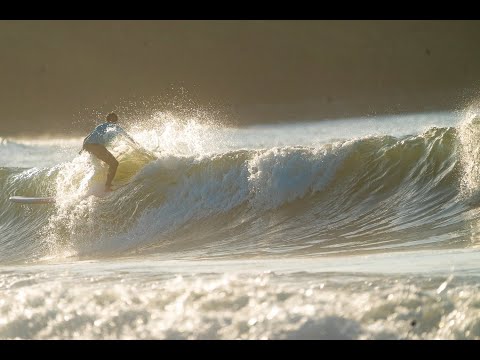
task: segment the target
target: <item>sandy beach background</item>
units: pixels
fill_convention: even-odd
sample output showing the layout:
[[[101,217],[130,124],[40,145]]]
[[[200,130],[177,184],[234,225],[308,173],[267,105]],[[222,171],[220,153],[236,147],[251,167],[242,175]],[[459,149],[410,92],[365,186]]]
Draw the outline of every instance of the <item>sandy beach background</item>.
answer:
[[[219,122],[238,126],[262,123],[302,121],[410,112],[423,112],[461,109],[475,98],[480,78],[480,21],[365,20],[351,21],[320,20],[316,21],[233,20],[187,21],[21,21],[0,21],[0,79],[0,135],[38,135],[50,133],[73,135],[83,134],[104,114],[114,108],[120,115],[129,116],[138,112],[146,114],[159,110],[179,112],[206,111]]]

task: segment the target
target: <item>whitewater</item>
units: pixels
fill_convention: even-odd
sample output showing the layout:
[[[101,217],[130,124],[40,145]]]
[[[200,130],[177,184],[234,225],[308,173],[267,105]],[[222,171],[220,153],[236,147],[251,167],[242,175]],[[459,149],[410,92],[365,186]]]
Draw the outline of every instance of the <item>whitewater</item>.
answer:
[[[106,195],[102,191],[108,168],[85,152],[79,155],[83,137],[0,137],[0,339],[480,339],[480,121],[476,123],[476,111],[465,111],[412,114],[274,124],[236,128],[194,117],[179,118],[167,112],[119,120],[140,147],[119,141],[110,148],[120,163],[113,185],[118,189]],[[55,204],[27,205],[9,202],[9,196],[55,196]]]

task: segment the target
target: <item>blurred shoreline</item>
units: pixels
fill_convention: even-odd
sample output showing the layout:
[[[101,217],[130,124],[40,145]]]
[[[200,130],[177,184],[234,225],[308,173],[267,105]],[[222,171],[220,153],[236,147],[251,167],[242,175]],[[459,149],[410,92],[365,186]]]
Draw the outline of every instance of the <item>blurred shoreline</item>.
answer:
[[[461,112],[475,101],[475,91],[453,91],[448,92],[425,94],[418,96],[400,95],[393,97],[383,97],[371,98],[365,96],[352,99],[321,99],[317,102],[313,101],[289,104],[259,104],[223,106],[221,111],[206,111],[198,118],[194,112],[180,110],[176,112],[174,108],[165,108],[165,111],[171,112],[175,117],[181,120],[195,119],[200,122],[205,121],[222,126],[240,128],[258,125],[269,125],[274,124],[316,122],[332,120],[363,118],[409,114],[429,113],[446,111]],[[21,126],[17,123],[12,123],[11,127],[3,125],[0,137],[31,138],[32,136],[36,138],[69,137],[81,137],[95,124],[103,121],[102,115],[94,115],[86,118],[83,125],[78,121],[70,127],[60,126],[56,128],[52,126],[46,126],[43,130],[36,127]],[[162,109],[156,109],[150,113],[147,109],[138,109],[143,115],[128,113],[124,115],[130,123],[137,121],[147,121],[157,111],[162,111]]]
[[[0,78],[0,137],[23,134],[83,134],[109,112],[114,111],[124,118],[142,121],[158,111],[174,112],[181,118],[203,113],[208,120],[224,125],[239,127],[260,124],[303,121],[450,110],[460,110],[475,101],[480,82],[480,21],[422,20],[310,20],[208,20],[186,21],[164,20],[148,21],[54,20],[0,20]]]

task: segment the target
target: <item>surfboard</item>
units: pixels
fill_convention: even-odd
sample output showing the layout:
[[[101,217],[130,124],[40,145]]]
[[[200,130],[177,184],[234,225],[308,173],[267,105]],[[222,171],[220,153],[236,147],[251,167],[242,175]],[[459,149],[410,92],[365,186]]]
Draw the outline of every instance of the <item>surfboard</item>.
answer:
[[[31,204],[38,204],[55,203],[55,198],[53,197],[32,197],[16,196],[12,196],[8,199],[14,203]]]

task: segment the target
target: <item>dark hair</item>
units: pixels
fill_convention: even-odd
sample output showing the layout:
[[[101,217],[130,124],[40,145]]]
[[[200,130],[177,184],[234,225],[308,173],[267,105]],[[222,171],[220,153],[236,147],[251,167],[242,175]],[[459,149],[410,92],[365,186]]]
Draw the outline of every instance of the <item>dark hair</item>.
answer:
[[[118,120],[118,116],[114,113],[110,113],[109,115],[108,113],[107,119],[106,117],[107,121],[112,122],[117,122]]]

